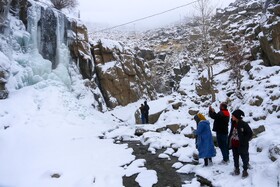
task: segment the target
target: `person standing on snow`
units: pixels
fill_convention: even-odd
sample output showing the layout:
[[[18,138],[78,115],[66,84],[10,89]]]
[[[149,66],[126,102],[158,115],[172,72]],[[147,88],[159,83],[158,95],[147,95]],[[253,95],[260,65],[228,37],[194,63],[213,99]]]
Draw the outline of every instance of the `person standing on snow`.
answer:
[[[144,109],[145,123],[148,124],[149,122],[149,108],[150,110],[148,103],[147,105],[147,101],[144,101]]]
[[[145,109],[144,104],[141,104],[140,108],[138,109],[140,109],[141,117],[142,124],[145,124],[145,120],[146,122],[145,117]]]
[[[213,120],[214,118],[213,131],[216,132],[217,142],[222,154],[223,158],[222,163],[228,163],[229,159],[228,139],[228,130],[230,115],[229,111],[227,109],[227,104],[225,103],[221,103],[220,106],[220,110],[217,114],[215,111],[210,105],[209,110],[209,115]]]
[[[238,175],[240,174],[239,165],[239,156],[241,157],[243,164],[243,168],[242,177],[244,178],[248,176],[248,172],[247,172],[249,161],[249,151],[248,153],[249,145],[249,141],[251,140],[253,133],[251,129],[247,123],[243,121],[242,116],[246,116],[245,115],[243,111],[238,109],[239,110],[235,110],[232,114],[232,123],[230,132],[229,137],[229,148],[231,148],[233,153],[234,165],[235,168],[232,174],[234,175]]]
[[[197,135],[197,142],[196,140],[197,147],[199,154],[199,158],[203,158],[204,160],[204,166],[208,166],[208,162],[209,160],[211,164],[212,162],[212,156],[213,158],[216,154],[211,131],[210,127],[210,123],[203,115],[199,113],[193,117],[197,124],[197,130],[194,131],[194,134]]]

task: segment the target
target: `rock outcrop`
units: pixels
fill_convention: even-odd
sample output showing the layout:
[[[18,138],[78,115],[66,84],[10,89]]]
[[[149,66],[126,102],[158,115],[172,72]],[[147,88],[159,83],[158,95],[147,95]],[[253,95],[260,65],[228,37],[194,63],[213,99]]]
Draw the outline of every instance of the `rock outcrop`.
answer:
[[[0,99],[6,99],[8,96],[8,91],[5,86],[7,82],[7,80],[9,76],[9,72],[8,59],[6,59],[6,58],[2,52],[0,50]]]
[[[263,55],[263,58],[266,65],[271,66],[280,65],[280,22],[279,20],[280,16],[279,12],[280,10],[280,6],[279,4],[273,5],[275,4],[270,4],[267,10],[266,17],[266,21],[261,23],[261,24],[260,28],[262,32],[259,35],[260,44]]]
[[[0,44],[0,99],[6,99],[8,96],[8,91],[6,88],[7,79],[9,72],[8,68],[7,67],[7,63],[8,61],[2,52],[3,49],[5,47]],[[6,34],[9,33],[8,23],[7,18],[10,6],[9,5],[10,1],[8,0],[3,0],[1,1],[0,2],[0,33]],[[4,40],[3,36],[0,35],[0,40]]]
[[[146,73],[147,69],[146,65],[143,60],[142,60],[135,55],[131,49],[127,48],[121,43],[114,41],[104,39],[92,44],[92,50],[94,54],[96,75],[98,80],[99,86],[102,92],[106,102],[108,106],[112,108],[120,105],[124,106],[132,102],[134,102],[144,97],[151,99],[153,99],[156,97],[155,92],[153,87],[150,83],[150,76]]]
[[[70,38],[70,43],[69,47],[70,51],[70,54],[72,58],[76,63],[80,70],[80,72],[84,79],[89,79],[90,81],[93,77],[94,73],[94,67],[93,58],[91,50],[91,47],[89,43],[88,32],[86,26],[75,20],[72,20],[69,24],[70,29],[72,32]]]

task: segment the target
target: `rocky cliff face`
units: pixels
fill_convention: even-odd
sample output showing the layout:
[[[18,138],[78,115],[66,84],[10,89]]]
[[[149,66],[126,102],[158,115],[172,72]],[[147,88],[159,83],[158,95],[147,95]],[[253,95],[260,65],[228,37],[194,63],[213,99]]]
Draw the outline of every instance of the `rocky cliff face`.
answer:
[[[244,51],[243,56],[249,61],[253,60],[262,59],[265,65],[270,66],[279,65],[279,41],[280,29],[279,14],[276,13],[279,8],[279,3],[272,1],[267,0],[264,4],[262,1],[251,1],[245,0],[243,1],[237,1],[233,3],[227,8],[218,10],[214,20],[214,27],[218,30],[224,30],[227,34],[228,39],[233,39],[233,41],[237,43],[250,50]]]
[[[210,29],[209,33],[211,49],[210,51],[211,55],[210,63],[215,64],[226,61],[227,56],[225,47],[233,43],[240,46],[240,51],[244,62],[249,63],[255,60],[263,60],[264,65],[269,66],[280,65],[279,40],[280,32],[279,13],[280,5],[275,1],[271,1],[239,0],[222,9],[217,9],[215,16],[211,21]],[[146,56],[147,60],[153,64],[151,71],[158,73],[154,78],[155,82],[159,82],[162,84],[155,84],[158,92],[167,92],[172,89],[176,88],[176,83],[180,82],[180,78],[184,76],[189,70],[188,66],[192,65],[196,65],[199,71],[204,69],[198,64],[202,64],[201,44],[200,40],[201,36],[200,28],[196,21],[190,21],[185,24],[177,25],[160,29],[148,31],[141,35],[139,41],[136,37],[136,44],[142,48],[148,48],[154,51],[155,59],[149,59],[151,55],[142,55],[144,57]],[[164,84],[165,89],[159,88]],[[159,79],[164,77],[164,81]],[[201,95],[209,94],[206,92]],[[138,51],[142,54],[141,50]]]
[[[12,48],[16,45],[23,53],[37,50],[42,57],[50,61],[52,70],[56,70],[62,63],[69,70],[70,62],[73,61],[76,65],[80,73],[85,80],[85,85],[94,90],[100,89],[102,94],[101,96],[92,91],[96,100],[101,101],[100,107],[104,98],[107,106],[112,107],[119,105],[125,105],[144,97],[148,99],[152,99],[156,96],[154,90],[149,81],[145,67],[144,62],[135,55],[131,50],[127,49],[123,46],[117,50],[106,46],[102,42],[96,45],[89,41],[87,29],[83,24],[76,20],[69,18],[59,11],[46,4],[39,1],[17,0],[3,0],[1,5],[0,26],[1,32],[1,36],[5,42],[1,42],[0,50],[7,56],[13,57],[7,54],[11,51],[7,48]],[[0,67],[0,88],[2,99],[7,97],[8,92],[5,87],[9,73],[7,68]],[[26,35],[22,36],[16,36],[16,33],[9,32],[15,27],[9,23],[18,18],[16,25],[22,30],[27,30]],[[111,71],[103,71],[105,66],[113,62],[117,65],[109,69]],[[13,38],[13,42],[9,42],[8,37]]]
[[[263,53],[263,58],[266,64],[272,66],[276,65],[280,66],[280,19],[279,21],[280,15],[280,4],[269,4],[264,17],[263,16],[264,21],[260,23],[260,28],[262,32],[259,36],[260,43],[261,49]]]
[[[123,105],[123,106],[136,101],[142,98],[148,98],[153,99],[156,97],[154,89],[150,81],[151,77],[147,73],[147,64],[145,64],[143,60],[136,56],[132,50],[126,47],[122,43],[103,39],[97,42],[92,44],[92,49],[94,56],[96,69],[96,74],[99,84],[101,90],[109,107],[114,107],[118,105]]]

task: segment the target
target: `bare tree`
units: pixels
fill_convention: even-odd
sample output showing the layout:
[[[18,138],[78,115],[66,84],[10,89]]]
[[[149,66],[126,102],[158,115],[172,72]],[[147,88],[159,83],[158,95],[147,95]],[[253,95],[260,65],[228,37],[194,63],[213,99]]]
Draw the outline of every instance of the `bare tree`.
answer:
[[[242,63],[244,60],[242,53],[243,46],[242,45],[238,45],[230,41],[229,43],[228,41],[224,48],[226,60],[229,62],[230,69],[233,71],[230,74],[230,78],[234,80],[236,84],[236,93],[237,97],[242,98],[241,91],[241,87],[242,77],[241,70],[243,69],[243,65]]]
[[[77,0],[51,0],[51,3],[52,1],[54,7],[59,10],[64,9],[62,8],[66,8],[70,9],[75,8],[78,4]]]
[[[209,91],[211,94],[212,98],[212,102],[215,102],[216,98],[215,94],[214,85],[213,65],[212,60],[210,57],[211,56],[211,52],[214,50],[214,46],[209,32],[211,27],[210,22],[210,20],[212,16],[214,8],[211,5],[210,0],[198,0],[198,1],[195,6],[196,9],[198,13],[198,15],[194,17],[199,26],[201,31],[200,30],[201,34],[200,44],[203,61],[207,68],[208,77]]]

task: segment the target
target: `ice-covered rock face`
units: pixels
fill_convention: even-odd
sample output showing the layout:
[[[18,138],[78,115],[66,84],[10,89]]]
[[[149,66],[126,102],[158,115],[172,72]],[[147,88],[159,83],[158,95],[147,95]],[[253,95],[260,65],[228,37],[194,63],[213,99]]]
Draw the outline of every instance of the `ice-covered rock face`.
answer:
[[[9,9],[9,6],[10,0],[0,0],[0,33],[4,33],[4,30],[6,26],[8,13]]]
[[[3,24],[5,20],[6,20],[8,12],[10,0],[0,0],[0,25],[2,22]]]
[[[7,80],[9,76],[9,71],[10,67],[9,60],[0,50],[0,99],[6,99],[8,96],[8,91],[5,86],[7,82]]]
[[[56,15],[55,15],[53,10],[49,8],[46,9],[41,11],[41,18],[38,23],[39,28],[41,35],[41,43],[39,47],[39,50],[43,57],[51,61],[53,65],[52,66],[53,69],[55,69],[57,65],[56,58],[57,38],[57,30],[58,24]]]

